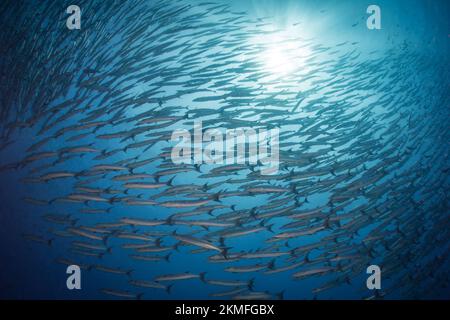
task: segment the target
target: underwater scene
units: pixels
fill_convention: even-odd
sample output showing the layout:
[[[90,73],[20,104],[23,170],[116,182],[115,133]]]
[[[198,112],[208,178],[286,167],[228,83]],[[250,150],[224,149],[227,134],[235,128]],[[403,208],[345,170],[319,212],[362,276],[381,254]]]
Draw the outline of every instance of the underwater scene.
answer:
[[[201,299],[266,300],[450,299],[450,2],[443,0],[320,0],[177,0],[101,0],[47,1],[2,0],[0,10],[0,299]]]

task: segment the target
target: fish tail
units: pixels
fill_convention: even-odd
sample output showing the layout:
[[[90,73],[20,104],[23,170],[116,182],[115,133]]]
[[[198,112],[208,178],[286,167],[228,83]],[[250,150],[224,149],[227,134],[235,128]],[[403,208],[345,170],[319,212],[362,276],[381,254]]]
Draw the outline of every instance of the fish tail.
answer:
[[[214,194],[213,195],[212,199],[217,202],[221,202],[220,197],[222,191],[220,191]]]
[[[205,276],[207,272],[202,272],[198,275],[200,276],[200,280],[204,283],[206,283]]]
[[[116,200],[116,198],[118,197],[114,196],[110,198],[109,198],[108,202],[111,204],[113,204]]]
[[[300,194],[299,193],[297,189],[297,187],[293,182],[291,185],[291,191],[296,195]]]
[[[166,286],[166,292],[169,294],[171,294],[171,291],[173,284],[169,284],[171,285]]]
[[[296,258],[294,257],[297,257],[297,254],[295,253],[295,249],[293,249],[289,251],[289,253],[292,257]]]
[[[228,250],[232,248],[230,247],[224,247],[222,250],[222,254],[226,260],[227,258],[228,260]]]
[[[111,235],[105,235],[107,236],[103,237],[103,242],[106,246],[109,236]]]
[[[174,175],[173,177],[168,180],[167,183],[168,186],[173,186],[173,184],[172,183],[175,177]]]
[[[166,224],[169,225],[173,225],[173,216],[176,214],[174,214],[170,216],[166,219]]]
[[[284,300],[284,290],[283,290],[278,293],[276,293],[276,295],[277,299],[282,300]]]
[[[144,153],[149,150],[149,149],[153,147],[154,144],[150,144],[150,145],[146,147],[143,151],[143,153]]]
[[[305,263],[310,263],[311,261],[309,258],[309,253],[307,253],[304,258]]]

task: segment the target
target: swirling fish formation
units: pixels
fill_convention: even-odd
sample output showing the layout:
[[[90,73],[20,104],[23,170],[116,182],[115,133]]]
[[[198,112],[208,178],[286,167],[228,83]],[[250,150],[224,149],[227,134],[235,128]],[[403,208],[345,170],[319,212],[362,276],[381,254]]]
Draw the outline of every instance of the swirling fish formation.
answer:
[[[269,19],[252,19],[222,3],[136,0],[131,7],[119,1],[78,1],[83,11],[82,30],[69,31],[63,27],[67,16],[57,2],[49,1],[39,7],[24,1],[1,2],[1,153],[20,142],[27,145],[16,156],[18,160],[2,164],[2,172],[15,170],[30,191],[23,199],[41,211],[48,227],[23,236],[44,245],[64,247],[57,262],[127,278],[127,287],[98,288],[103,294],[123,298],[170,298],[171,292],[189,278],[198,286],[209,286],[204,297],[246,299],[300,298],[286,289],[288,283],[317,279],[309,297],[327,297],[327,291],[351,284],[362,298],[419,297],[439,286],[448,286],[449,231],[449,69],[448,56],[439,58],[407,43],[392,42],[387,49],[364,53],[353,39],[327,46],[318,40],[286,35],[273,27]],[[173,130],[192,127],[195,121],[202,121],[203,128],[279,128],[279,171],[272,175],[262,175],[259,164],[174,164],[171,158]],[[275,44],[259,40],[271,36],[279,41],[275,45],[294,44],[293,54],[300,68],[279,76],[267,69],[260,55]],[[364,281],[357,280],[371,263],[381,266],[384,287],[375,293],[366,290]],[[267,290],[264,284],[277,281],[280,290]],[[176,264],[177,257],[189,263]]]

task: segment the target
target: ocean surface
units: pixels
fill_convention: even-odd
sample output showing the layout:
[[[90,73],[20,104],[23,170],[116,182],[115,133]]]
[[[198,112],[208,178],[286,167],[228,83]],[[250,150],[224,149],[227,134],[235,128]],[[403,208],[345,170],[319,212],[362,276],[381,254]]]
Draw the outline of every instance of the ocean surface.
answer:
[[[450,126],[450,2],[410,0],[233,1],[124,1],[78,0],[74,3],[65,1],[2,1],[0,5],[0,282],[0,298],[13,299],[450,299]],[[278,142],[269,141],[270,153],[278,155],[270,175],[263,174],[264,159],[252,162],[249,148],[237,164],[238,151],[230,163],[219,162],[221,143],[211,155],[217,163],[208,163],[207,157],[194,159],[195,148],[211,144],[195,145],[183,164],[173,162],[174,132],[192,133],[201,120],[203,131],[217,129],[216,139],[229,129],[278,130]],[[67,289],[67,265],[81,266],[81,289]],[[381,267],[381,289],[370,290],[366,285],[368,265]],[[73,3],[81,9],[80,29],[69,30],[67,7]],[[369,4],[380,8],[381,29],[368,29]]]

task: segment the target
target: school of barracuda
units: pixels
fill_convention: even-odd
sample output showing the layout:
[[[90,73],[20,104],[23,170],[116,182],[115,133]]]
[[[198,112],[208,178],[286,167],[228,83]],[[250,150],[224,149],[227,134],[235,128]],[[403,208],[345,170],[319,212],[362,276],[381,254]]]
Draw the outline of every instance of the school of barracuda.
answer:
[[[308,48],[303,67],[279,78],[265,69],[259,55],[268,44],[251,40],[263,35],[280,33],[264,19],[253,20],[221,3],[208,2],[189,4],[179,1],[136,1],[132,8],[118,2],[78,1],[84,12],[82,29],[72,33],[49,21],[65,22],[66,16],[58,2],[48,1],[31,18],[17,14],[30,3],[1,1],[1,40],[1,152],[5,152],[27,131],[30,143],[14,163],[2,163],[1,171],[15,170],[24,173],[21,183],[37,186],[24,201],[49,210],[41,217],[48,222],[48,229],[22,235],[27,239],[52,247],[55,242],[66,243],[67,251],[57,262],[128,279],[128,287],[98,288],[104,295],[122,298],[151,298],[154,291],[169,295],[173,287],[182,286],[185,279],[198,279],[198,286],[211,286],[209,298],[256,299],[282,299],[284,288],[271,293],[253,275],[260,274],[267,280],[281,272],[294,281],[328,276],[328,280],[311,291],[311,298],[320,298],[327,290],[351,283],[373,263],[379,264],[390,285],[375,293],[365,290],[365,282],[361,282],[361,298],[383,298],[399,291],[402,297],[416,297],[439,286],[448,286],[449,272],[445,267],[450,255],[449,182],[449,62],[430,59],[407,43],[395,44],[385,52],[372,52],[373,58],[360,55],[357,42],[346,41],[334,46],[324,46],[318,39],[292,38],[283,40]],[[241,164],[207,165],[175,165],[170,159],[172,132],[178,128],[192,128],[193,121],[201,120],[204,129],[219,127],[280,128],[280,166],[276,175],[261,175],[259,165]],[[152,274],[152,264],[169,264],[176,255],[189,255],[189,260],[204,259],[204,270],[190,270],[188,265],[179,266],[179,273]],[[234,273],[234,280],[209,275],[207,264],[220,265],[224,273]],[[148,264],[148,277],[137,277],[129,266],[137,263]],[[128,258],[115,265],[104,264],[105,256],[125,254]],[[238,246],[257,233],[259,239],[251,249]],[[59,194],[50,198],[42,196],[50,189]]]

